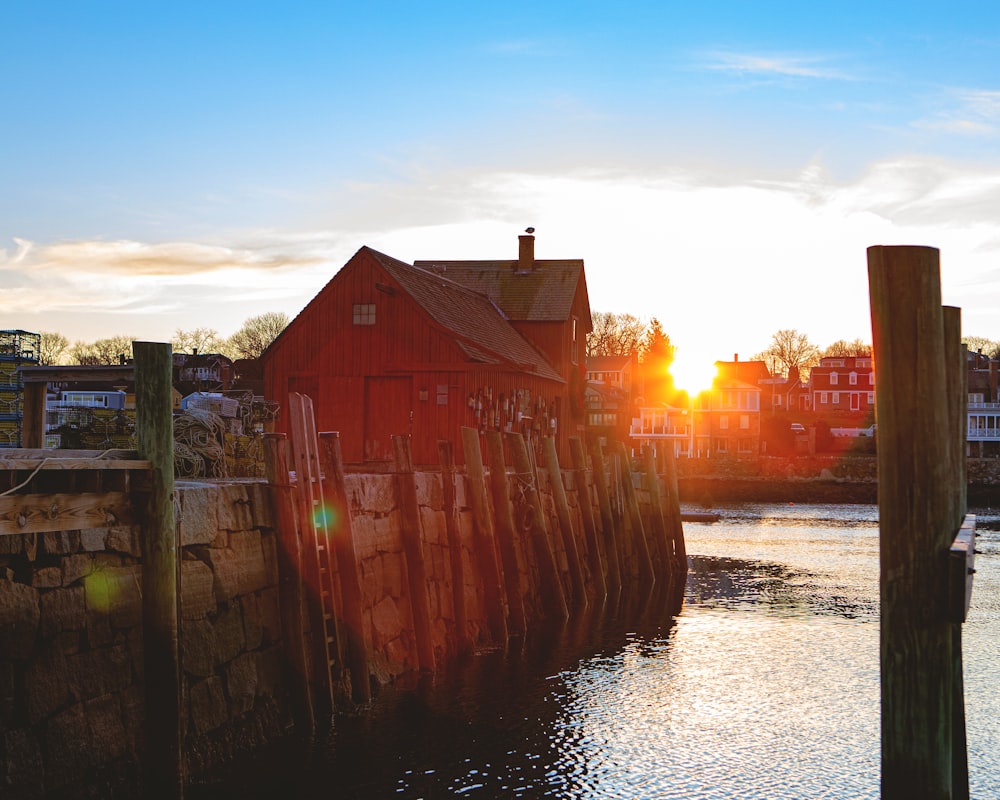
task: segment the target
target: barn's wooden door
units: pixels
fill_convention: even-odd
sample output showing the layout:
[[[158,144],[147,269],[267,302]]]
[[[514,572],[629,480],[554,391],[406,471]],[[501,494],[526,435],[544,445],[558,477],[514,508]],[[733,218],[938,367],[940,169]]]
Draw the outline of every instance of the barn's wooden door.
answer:
[[[411,435],[412,385],[412,377],[366,377],[365,382],[364,438],[364,457],[366,461],[392,460],[392,448],[391,435]]]

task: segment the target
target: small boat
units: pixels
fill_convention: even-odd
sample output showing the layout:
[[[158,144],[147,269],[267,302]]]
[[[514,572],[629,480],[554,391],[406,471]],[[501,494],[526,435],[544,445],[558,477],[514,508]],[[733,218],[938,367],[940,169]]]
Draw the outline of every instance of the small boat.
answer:
[[[716,522],[721,518],[719,513],[707,511],[703,512],[685,512],[681,511],[681,522]]]

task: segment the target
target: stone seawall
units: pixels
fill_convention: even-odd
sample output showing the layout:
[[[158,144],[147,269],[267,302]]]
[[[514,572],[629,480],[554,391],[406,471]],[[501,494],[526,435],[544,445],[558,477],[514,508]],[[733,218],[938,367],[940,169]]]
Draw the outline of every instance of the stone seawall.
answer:
[[[39,534],[0,536],[0,796],[6,798],[140,796],[144,714],[141,560],[141,530],[137,527],[114,527]],[[288,730],[288,716],[281,686],[275,545],[268,493],[263,485],[178,485],[177,521],[183,550],[181,565],[181,654],[184,676],[185,754],[192,774],[242,749],[258,745]]]
[[[141,794],[144,714],[141,527],[135,526],[0,536],[0,794],[3,798],[74,797],[132,797]],[[218,482],[177,482],[175,510],[180,547],[180,655],[183,680],[183,752],[189,780],[292,731],[292,715],[280,611],[275,490],[260,481]],[[404,528],[394,475],[347,475],[347,487],[363,595],[363,635],[371,650],[371,682],[377,687],[419,667],[403,543]],[[465,640],[475,647],[492,645],[485,592],[466,475],[456,475],[456,518],[464,576],[460,587],[455,587],[440,472],[416,474],[419,526],[435,660],[440,667],[459,652],[455,597],[464,602]],[[523,531],[514,539],[525,618],[530,625],[545,616],[537,557]],[[560,581],[571,586],[570,566],[547,476],[539,473],[539,491]],[[570,472],[563,482],[586,580],[590,583],[579,501]],[[630,592],[637,575],[634,538],[621,537],[622,585]],[[526,524],[524,484],[512,479],[510,492],[518,524]],[[642,475],[634,473],[631,480],[645,514],[652,508]],[[598,513],[592,480],[588,501]]]
[[[688,504],[707,505],[723,502],[752,502],[877,503],[877,461],[875,457],[800,456],[792,458],[763,458],[753,461],[729,461],[706,459],[694,461],[678,460],[680,501]],[[1000,508],[1000,459],[971,459],[967,460],[968,478],[968,503],[970,508]]]

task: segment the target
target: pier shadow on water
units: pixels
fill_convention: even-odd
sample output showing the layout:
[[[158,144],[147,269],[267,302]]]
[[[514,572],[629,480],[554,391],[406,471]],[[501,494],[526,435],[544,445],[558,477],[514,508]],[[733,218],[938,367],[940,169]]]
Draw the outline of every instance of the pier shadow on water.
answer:
[[[559,768],[561,739],[553,735],[564,712],[567,679],[584,660],[618,657],[625,650],[661,649],[669,639],[678,608],[676,599],[654,589],[648,596],[609,600],[563,623],[536,628],[525,638],[512,640],[507,648],[482,651],[461,659],[437,673],[407,676],[380,691],[369,708],[337,715],[332,728],[321,741],[310,746],[292,737],[253,759],[190,786],[186,796],[195,800],[211,798],[329,798],[367,800],[378,798],[495,797],[572,797],[574,783],[587,783],[586,774],[569,775]]]

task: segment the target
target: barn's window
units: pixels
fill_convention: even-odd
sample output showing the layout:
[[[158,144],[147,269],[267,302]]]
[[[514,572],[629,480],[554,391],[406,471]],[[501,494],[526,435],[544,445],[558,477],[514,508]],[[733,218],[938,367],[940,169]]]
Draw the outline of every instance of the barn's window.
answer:
[[[368,304],[353,304],[353,325],[374,325],[376,308],[374,303]]]

